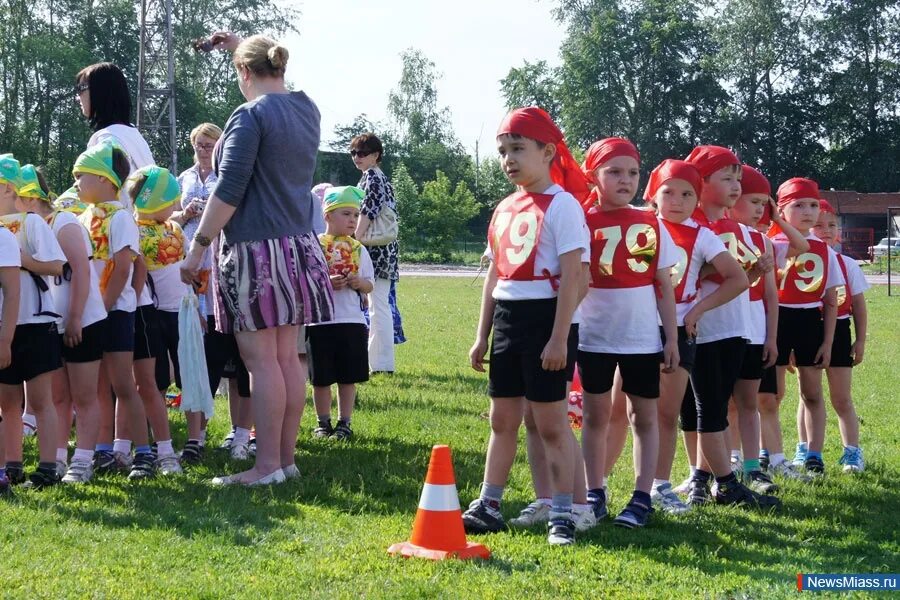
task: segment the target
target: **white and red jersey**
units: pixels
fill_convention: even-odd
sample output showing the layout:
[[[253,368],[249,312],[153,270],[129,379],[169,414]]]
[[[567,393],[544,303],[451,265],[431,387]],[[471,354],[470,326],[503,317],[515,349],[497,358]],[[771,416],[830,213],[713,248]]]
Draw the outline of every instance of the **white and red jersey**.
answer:
[[[846,283],[837,288],[837,296],[838,308],[837,319],[843,319],[849,318],[852,314],[852,297],[858,294],[864,293],[870,286],[856,260],[845,255],[837,255],[838,261],[841,271]]]
[[[765,275],[760,275],[750,282],[749,294],[750,306],[748,315],[749,335],[750,344],[764,344],[767,335],[766,307],[764,302],[765,288]],[[765,236],[756,230],[750,229],[749,234],[754,246],[753,250],[758,257],[763,256],[767,250]]]
[[[708,228],[701,225],[691,217],[680,223],[674,223],[661,218],[665,228],[671,236],[675,247],[677,260],[671,271],[672,280],[675,290],[677,325],[682,326],[686,315],[697,302],[700,288],[699,273],[704,264],[710,262],[718,255],[727,251],[720,239]]]
[[[836,253],[824,242],[811,233],[805,236],[810,246],[808,251],[795,257],[788,258],[787,253],[791,243],[784,234],[778,234],[772,241],[776,251],[776,263],[779,269],[779,305],[794,308],[817,308],[823,306],[823,297],[828,290],[845,284]]]
[[[587,295],[580,305],[579,349],[588,352],[623,354],[647,354],[662,351],[658,322],[657,297],[654,282],[658,272],[662,270],[668,271],[677,261],[677,250],[666,228],[662,226],[654,213],[630,206],[605,212],[598,211],[588,214],[587,220],[591,234],[591,282]]]
[[[583,210],[575,198],[557,185],[553,185],[542,194],[516,192],[500,202],[494,211],[488,233],[488,247],[484,255],[496,264],[499,278],[492,295],[497,300],[547,299],[556,297],[560,272],[559,256],[580,249],[582,263],[589,262],[589,241]]]
[[[751,302],[760,301],[764,300],[765,288],[765,277],[761,276],[750,282],[750,298]],[[754,246],[754,251],[759,258],[766,252],[766,247],[765,236],[760,232],[751,229],[749,233]]]
[[[702,344],[735,337],[740,337],[751,340],[750,326],[747,317],[750,311],[749,293],[745,291],[729,302],[705,312],[698,325],[697,343]],[[709,223],[709,227],[723,243],[726,249],[737,261],[745,272],[752,268],[758,259],[748,228],[729,218],[723,218]],[[716,273],[703,279],[701,283],[701,299],[713,293],[723,281],[722,277]]]

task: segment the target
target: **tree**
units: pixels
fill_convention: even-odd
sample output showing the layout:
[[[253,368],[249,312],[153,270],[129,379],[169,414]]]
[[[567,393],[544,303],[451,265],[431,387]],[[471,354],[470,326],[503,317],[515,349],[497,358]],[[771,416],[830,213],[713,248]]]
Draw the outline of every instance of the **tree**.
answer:
[[[549,66],[545,60],[541,60],[534,63],[525,62],[521,68],[511,68],[506,77],[501,80],[501,90],[504,96],[507,107],[511,109],[524,106],[539,106],[548,112],[554,120],[558,119],[560,111],[559,103],[556,97],[556,89],[559,84],[557,72]]]
[[[423,241],[427,241],[428,250],[436,253],[446,260],[450,259],[454,243],[464,231],[469,220],[477,214],[478,208],[473,195],[464,182],[459,182],[454,189],[449,179],[442,171],[438,170],[433,181],[429,181],[423,186],[420,198],[418,215]]]
[[[428,143],[447,143],[452,144],[456,142],[449,126],[451,120],[449,107],[438,107],[436,81],[439,76],[434,63],[419,50],[411,48],[401,53],[403,65],[401,77],[397,87],[389,93],[388,112],[397,140],[406,152]]]
[[[399,237],[401,244],[419,247],[421,240],[421,234],[419,227],[422,222],[419,188],[410,176],[404,164],[400,162],[396,166],[393,173],[392,181],[399,218]]]

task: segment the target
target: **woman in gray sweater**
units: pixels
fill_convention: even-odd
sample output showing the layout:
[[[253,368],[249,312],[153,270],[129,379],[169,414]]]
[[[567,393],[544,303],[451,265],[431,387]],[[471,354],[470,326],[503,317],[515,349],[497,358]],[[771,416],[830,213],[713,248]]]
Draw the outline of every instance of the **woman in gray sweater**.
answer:
[[[314,206],[311,190],[320,136],[320,112],[305,93],[287,91],[283,77],[289,52],[274,40],[258,35],[242,40],[233,34],[222,32],[213,35],[214,47],[233,51],[239,86],[247,102],[234,110],[214,151],[214,165],[218,178],[182,268],[182,279],[196,282],[203,250],[222,232],[212,274],[217,331],[234,332],[251,380],[251,395],[257,438],[256,464],[248,471],[212,480],[216,484],[266,485],[300,475],[294,461],[296,438],[303,409],[306,372],[298,358],[297,345],[299,325],[331,320],[333,302],[328,270],[318,241],[312,230]]]

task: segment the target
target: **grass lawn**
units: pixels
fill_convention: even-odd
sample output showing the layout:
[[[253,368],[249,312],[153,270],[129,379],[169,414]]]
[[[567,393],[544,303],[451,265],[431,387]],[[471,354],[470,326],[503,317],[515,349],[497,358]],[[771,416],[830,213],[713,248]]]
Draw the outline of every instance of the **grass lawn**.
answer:
[[[466,354],[472,339],[480,287],[465,278],[432,279],[407,277],[400,283],[399,296],[409,342],[398,348],[398,373],[363,385],[354,421],[355,441],[346,445],[310,439],[315,411],[307,409],[297,450],[301,480],[267,489],[214,489],[205,483],[213,476],[247,467],[228,463],[218,451],[209,450],[205,464],[182,477],[131,483],[122,478],[98,478],[86,487],[60,487],[40,492],[18,491],[12,499],[0,500],[0,592],[4,597],[191,598],[243,597],[412,598],[610,598],[772,598],[796,595],[796,573],[900,573],[900,414],[896,404],[900,396],[900,300],[887,297],[882,286],[869,293],[871,331],[865,362],[856,372],[855,392],[868,468],[860,477],[843,476],[836,465],[841,449],[836,419],[830,411],[825,458],[829,474],[820,484],[784,485],[784,511],[776,516],[712,507],[675,519],[656,513],[647,529],[631,531],[614,528],[608,521],[580,537],[575,548],[549,548],[542,529],[479,537],[494,552],[491,561],[437,563],[388,557],[387,546],[408,539],[432,444],[451,444],[461,503],[466,504],[479,490],[489,425],[480,415],[487,409],[486,378],[467,368]],[[504,505],[504,513],[513,517],[532,497],[523,443]],[[627,501],[633,483],[628,449],[610,480],[613,513]],[[783,411],[786,448],[795,443],[796,384],[791,382]],[[210,445],[216,447],[226,431],[227,407],[221,400],[210,428]],[[177,447],[184,442],[185,426],[180,414],[172,412]],[[680,480],[688,470],[680,447],[673,479]],[[34,441],[28,442],[26,460],[35,461]]]

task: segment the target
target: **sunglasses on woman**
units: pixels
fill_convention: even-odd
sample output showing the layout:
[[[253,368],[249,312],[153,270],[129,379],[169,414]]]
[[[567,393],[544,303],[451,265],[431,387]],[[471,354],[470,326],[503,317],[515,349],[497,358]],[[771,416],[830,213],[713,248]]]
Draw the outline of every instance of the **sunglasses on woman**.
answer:
[[[362,158],[366,157],[371,154],[371,152],[360,150],[351,150],[350,153],[351,157],[358,157]]]
[[[83,92],[88,90],[89,88],[89,83],[85,82],[83,82],[75,85],[74,89],[75,95],[79,95]]]

